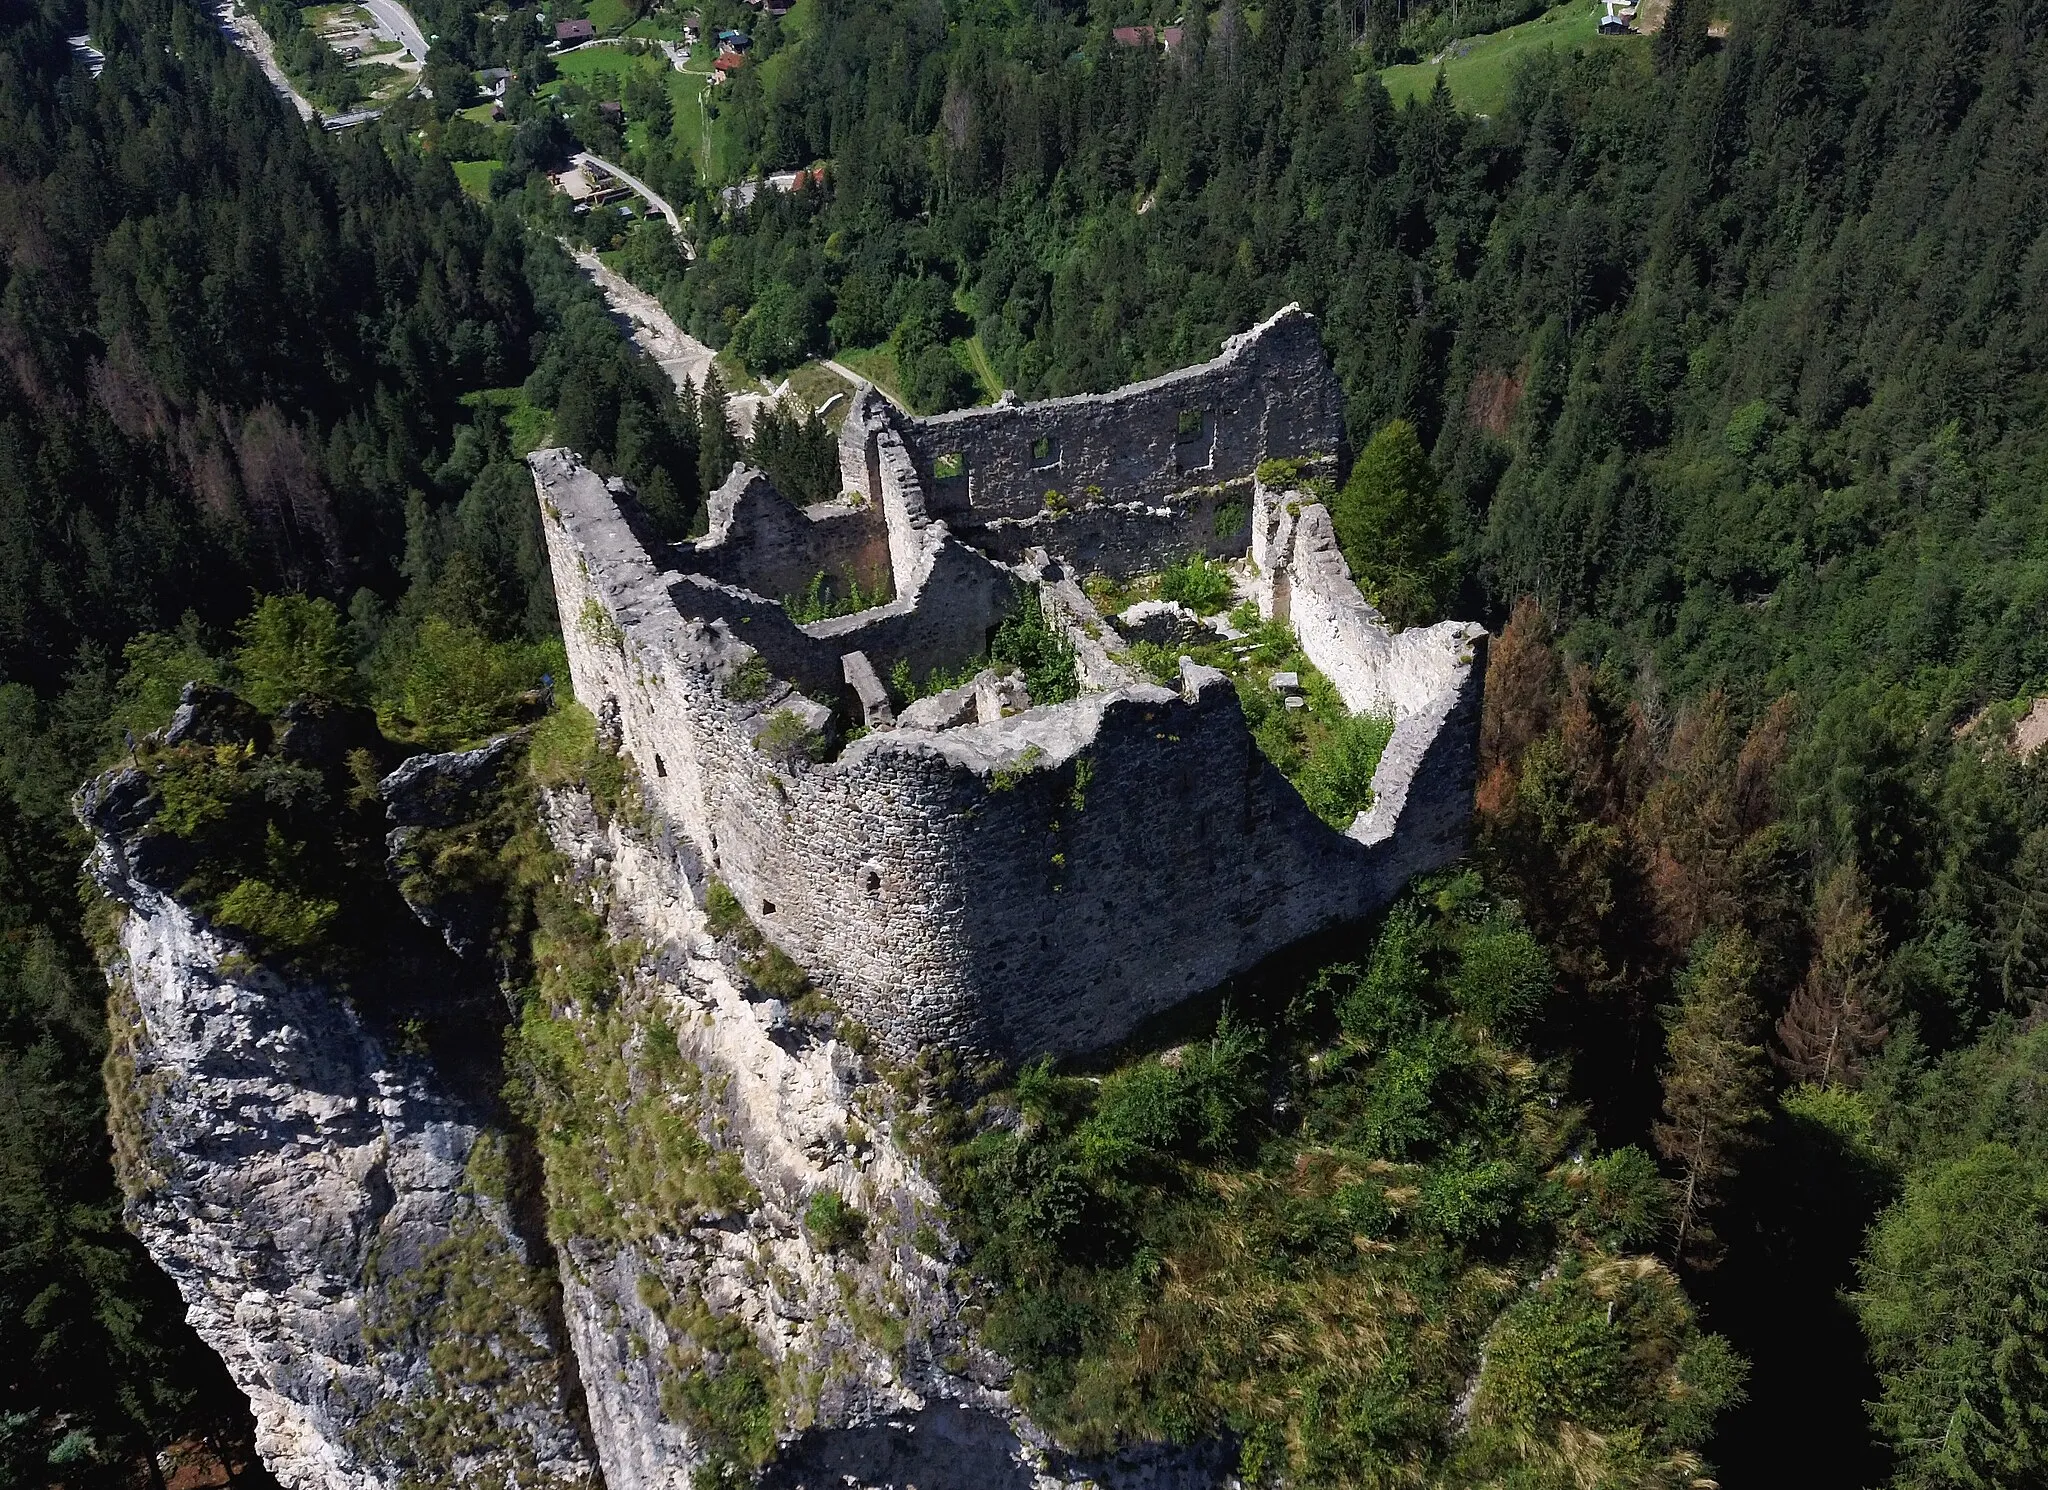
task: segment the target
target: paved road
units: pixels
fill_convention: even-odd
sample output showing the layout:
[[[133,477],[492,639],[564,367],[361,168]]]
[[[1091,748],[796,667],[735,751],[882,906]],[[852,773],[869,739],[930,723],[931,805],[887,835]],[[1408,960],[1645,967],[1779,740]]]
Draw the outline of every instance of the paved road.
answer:
[[[665,218],[682,244],[685,257],[693,257],[693,250],[687,240],[683,239],[683,232],[678,214],[668,202],[644,183],[611,162],[586,152],[577,152],[571,159],[578,164],[593,164],[614,176],[636,191]]]
[[[382,26],[393,34],[415,61],[423,65],[427,59],[428,42],[410,13],[394,0],[361,0],[364,5]]]

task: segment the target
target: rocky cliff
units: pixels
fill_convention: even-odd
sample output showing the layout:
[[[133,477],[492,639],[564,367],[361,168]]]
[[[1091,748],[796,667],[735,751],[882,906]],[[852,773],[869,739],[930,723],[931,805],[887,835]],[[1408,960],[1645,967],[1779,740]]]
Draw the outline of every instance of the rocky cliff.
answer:
[[[116,1151],[130,1225],[183,1293],[195,1329],[223,1358],[255,1409],[258,1452],[286,1487],[367,1489],[404,1484],[594,1485],[597,1477],[545,1260],[508,1210],[503,1143],[446,1091],[429,1062],[378,1036],[348,1000],[316,982],[284,977],[254,962],[244,946],[212,929],[137,866],[149,800],[139,771],[105,777],[84,794],[81,813],[99,832],[89,871],[117,914],[107,965],[113,1042],[107,1073]]]
[[[1007,1366],[975,1341],[973,1287],[953,1266],[941,1202],[893,1136],[902,1097],[852,1044],[857,1034],[759,960],[765,946],[726,917],[684,845],[624,792],[603,812],[579,784],[533,793],[521,768],[511,801],[545,826],[523,850],[555,900],[533,934],[539,992],[481,1067],[529,1093],[515,1117],[378,991],[278,971],[173,893],[152,863],[159,796],[146,769],[112,772],[80,795],[96,843],[90,868],[114,915],[106,949],[115,1044],[107,1073],[129,1219],[255,1405],[264,1459],[286,1486],[583,1485],[659,1490],[766,1475],[776,1484],[1067,1485],[1090,1479],[1160,1486],[1222,1483],[1222,1451],[1138,1453],[1121,1466],[1069,1463],[1010,1404]],[[463,778],[473,760],[416,758],[384,784],[406,903],[442,932],[419,880],[421,781]],[[441,832],[460,812],[444,802],[432,819]]]

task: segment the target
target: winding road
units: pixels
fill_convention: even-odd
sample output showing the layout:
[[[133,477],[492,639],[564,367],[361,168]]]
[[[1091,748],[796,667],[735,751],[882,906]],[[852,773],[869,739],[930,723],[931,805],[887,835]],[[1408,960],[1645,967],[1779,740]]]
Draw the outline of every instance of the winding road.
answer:
[[[654,297],[604,266],[595,254],[583,249],[574,253],[575,261],[603,294],[614,316],[624,323],[633,342],[668,375],[680,394],[687,385],[693,391],[701,387],[716,358],[711,348],[682,331]],[[758,410],[781,395],[781,388],[770,393],[748,392],[727,395],[727,411],[741,438],[750,437]]]
[[[664,217],[679,240],[686,258],[694,258],[693,248],[684,237],[679,216],[671,205],[642,181],[611,162],[580,150],[571,157],[576,165],[593,165],[608,173],[631,188],[646,200],[658,213]]]

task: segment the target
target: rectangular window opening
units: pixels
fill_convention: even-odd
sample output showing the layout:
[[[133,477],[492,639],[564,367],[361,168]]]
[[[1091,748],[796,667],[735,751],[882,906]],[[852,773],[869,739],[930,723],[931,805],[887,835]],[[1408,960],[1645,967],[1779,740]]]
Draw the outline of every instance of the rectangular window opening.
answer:
[[[963,452],[956,451],[942,454],[935,460],[933,470],[933,479],[940,481],[952,480],[964,476],[967,470],[966,458]]]
[[[1030,461],[1033,469],[1042,469],[1059,464],[1059,448],[1057,440],[1050,435],[1041,435],[1034,439],[1030,448]]]

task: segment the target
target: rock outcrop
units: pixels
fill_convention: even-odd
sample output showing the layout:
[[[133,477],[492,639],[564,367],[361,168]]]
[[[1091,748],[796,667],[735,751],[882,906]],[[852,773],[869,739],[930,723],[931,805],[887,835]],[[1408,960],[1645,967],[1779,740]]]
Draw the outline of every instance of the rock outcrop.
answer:
[[[139,772],[125,770],[83,792],[80,815],[98,832],[89,872],[118,914],[117,944],[108,960],[113,1046],[108,1068],[111,1119],[128,1223],[179,1288],[196,1331],[220,1354],[255,1409],[258,1452],[288,1490],[379,1490],[405,1483],[584,1487],[597,1482],[568,1353],[562,1349],[544,1252],[521,1235],[503,1198],[505,1160],[500,1141],[445,1091],[425,1059],[392,1047],[333,989],[266,970],[137,867]]]
[[[262,1457],[289,1490],[447,1485],[686,1490],[708,1465],[748,1472],[766,1459],[775,1485],[1077,1486],[1086,1482],[1189,1490],[1226,1483],[1229,1446],[1136,1450],[1113,1465],[1070,1461],[1009,1400],[1010,1368],[975,1339],[973,1285],[952,1264],[943,1203],[895,1138],[898,1099],[829,1013],[804,1012],[755,986],[742,945],[710,934],[702,872],[684,839],[643,808],[604,818],[583,789],[554,790],[538,800],[562,885],[634,959],[597,1005],[549,1011],[581,1092],[515,1156],[494,1117],[459,1096],[431,1059],[336,988],[266,968],[145,871],[153,800],[147,773],[128,767],[85,788],[78,809],[97,837],[89,870],[118,916],[117,945],[108,949],[114,1048],[107,1073],[128,1221],[186,1298],[190,1318],[253,1402]],[[458,827],[462,792],[436,790],[417,812],[413,789],[431,778],[471,790],[510,764],[505,748],[420,763],[385,792],[414,827]],[[542,1198],[553,1244],[527,1230]]]

